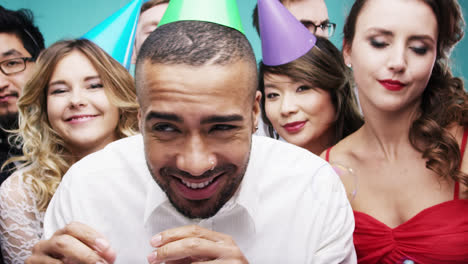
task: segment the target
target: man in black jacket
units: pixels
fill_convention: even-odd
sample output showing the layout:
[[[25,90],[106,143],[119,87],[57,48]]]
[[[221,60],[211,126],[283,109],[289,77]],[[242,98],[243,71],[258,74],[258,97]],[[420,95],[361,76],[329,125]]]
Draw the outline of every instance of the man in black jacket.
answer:
[[[32,13],[28,10],[23,9],[16,11],[8,10],[0,5],[0,164],[2,165],[9,157],[21,154],[21,146],[10,145],[8,140],[9,134],[8,130],[16,129],[18,125],[18,116],[17,101],[21,93],[33,70],[33,64],[42,49],[44,49],[44,40],[42,35],[38,28],[34,25]],[[11,173],[14,168],[14,164],[10,164],[0,171],[0,185]]]

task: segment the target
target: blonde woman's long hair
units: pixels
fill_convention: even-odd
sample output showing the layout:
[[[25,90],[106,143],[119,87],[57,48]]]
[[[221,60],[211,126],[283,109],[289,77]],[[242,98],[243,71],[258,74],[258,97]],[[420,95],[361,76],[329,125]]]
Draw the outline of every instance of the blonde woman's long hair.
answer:
[[[40,211],[45,211],[63,176],[72,164],[77,161],[73,156],[62,138],[51,127],[47,114],[47,94],[48,84],[57,65],[63,58],[72,52],[78,51],[85,55],[96,69],[102,81],[107,97],[112,104],[118,107],[120,116],[116,130],[117,137],[121,138],[136,134],[138,130],[137,112],[138,108],[134,80],[127,70],[95,44],[85,39],[58,41],[41,53],[36,64],[33,76],[23,89],[23,93],[18,100],[19,128],[14,133],[14,144],[22,144],[23,156],[12,158],[6,162],[22,161],[22,164],[17,168],[22,170],[24,182],[30,184],[37,201],[37,206]]]

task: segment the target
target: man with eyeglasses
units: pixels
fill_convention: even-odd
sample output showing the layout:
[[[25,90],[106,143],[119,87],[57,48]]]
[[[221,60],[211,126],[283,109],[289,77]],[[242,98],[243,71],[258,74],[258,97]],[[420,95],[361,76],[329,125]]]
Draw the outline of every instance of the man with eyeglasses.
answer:
[[[324,0],[280,0],[281,3],[312,33],[318,36],[329,38],[333,35],[337,24],[329,22],[328,12],[327,7]],[[258,18],[258,14],[257,7],[255,7],[253,15],[253,24],[259,33]]]
[[[330,22],[329,20],[327,7],[324,0],[282,0],[283,5],[288,8],[288,9],[302,24],[308,28],[310,32],[318,36],[327,37],[327,38],[332,36],[335,30],[336,24]]]
[[[0,166],[10,157],[21,154],[21,150],[19,146],[11,146],[8,141],[9,134],[5,131],[17,128],[18,111],[17,106],[17,101],[22,91],[32,72],[34,62],[42,49],[44,49],[44,40],[42,35],[38,28],[34,25],[32,13],[28,10],[23,9],[16,11],[6,9],[0,5]],[[0,185],[12,172],[13,167],[12,164],[2,169],[0,173]]]

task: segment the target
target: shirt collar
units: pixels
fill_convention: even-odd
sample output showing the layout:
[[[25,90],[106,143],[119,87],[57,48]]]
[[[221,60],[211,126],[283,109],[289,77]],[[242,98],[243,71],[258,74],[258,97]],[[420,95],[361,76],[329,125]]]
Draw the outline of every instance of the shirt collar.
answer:
[[[237,192],[236,200],[238,204],[244,208],[248,213],[255,227],[257,224],[254,220],[259,218],[255,216],[259,213],[259,205],[260,183],[257,182],[257,177],[256,176],[261,174],[260,166],[257,166],[257,157],[255,152],[255,148],[256,136],[252,136],[252,144],[249,161],[247,168],[242,181]]]
[[[143,222],[146,225],[149,218],[153,213],[155,211],[166,202],[168,202],[168,198],[159,186],[152,177],[148,177],[150,178],[146,181],[146,198],[144,214]],[[148,174],[150,174],[149,172],[148,170]]]

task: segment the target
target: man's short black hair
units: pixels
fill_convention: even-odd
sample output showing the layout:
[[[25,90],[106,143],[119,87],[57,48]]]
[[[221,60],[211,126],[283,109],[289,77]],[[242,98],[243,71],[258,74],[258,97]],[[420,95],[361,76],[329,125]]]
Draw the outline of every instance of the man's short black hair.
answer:
[[[0,33],[8,33],[15,34],[21,41],[24,47],[31,55],[35,60],[39,54],[45,47],[44,43],[44,39],[42,35],[37,26],[34,25],[34,17],[31,11],[27,9],[21,9],[17,11],[14,11],[6,9],[2,6],[0,6]]]
[[[150,34],[141,47],[136,64],[136,72],[135,76],[139,76],[141,66],[146,60],[153,64],[174,65],[182,64],[192,66],[215,65],[219,65],[223,66],[241,61],[247,62],[252,71],[252,75],[253,87],[251,94],[253,99],[257,86],[257,69],[255,56],[251,46],[244,34],[232,28],[213,23],[200,21],[179,21],[162,25]],[[137,81],[137,93],[139,84]]]
[[[232,28],[208,22],[198,21],[179,21],[160,26],[155,31],[151,33],[142,46],[137,61],[137,67],[143,61],[148,59],[154,64],[184,64],[192,66],[199,66],[207,64],[224,65],[241,60],[245,60],[256,64],[253,51],[246,37],[240,32]]]

